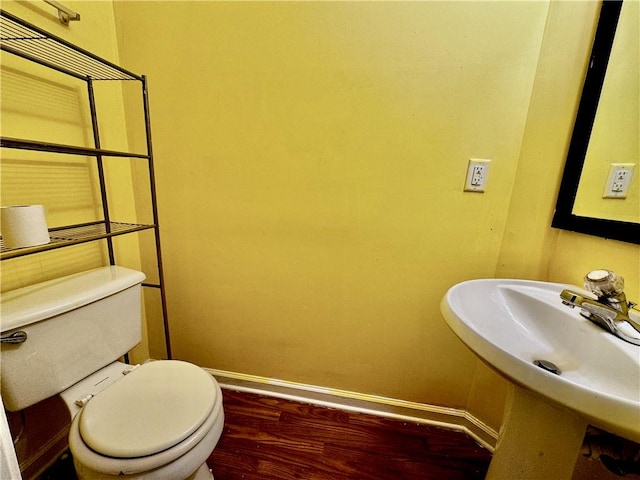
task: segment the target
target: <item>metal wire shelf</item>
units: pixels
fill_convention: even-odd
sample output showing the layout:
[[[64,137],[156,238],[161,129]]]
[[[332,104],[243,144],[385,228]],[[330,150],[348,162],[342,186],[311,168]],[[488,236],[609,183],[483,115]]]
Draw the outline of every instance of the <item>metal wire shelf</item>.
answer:
[[[138,231],[155,228],[154,225],[135,224],[118,222],[109,222],[109,229],[105,222],[101,221],[49,229],[51,241],[47,244],[29,247],[19,248],[6,248],[0,236],[0,259],[4,260],[69,246],[112,237]]]
[[[141,80],[141,77],[66,41],[35,26],[27,23],[3,10],[0,10],[0,49],[56,70],[81,79],[104,80]]]
[[[94,148],[73,146],[23,139],[0,137],[0,147],[65,154],[94,156],[96,160],[102,200],[103,220],[89,223],[49,229],[51,241],[45,245],[13,249],[6,248],[0,237],[0,261],[64,247],[99,240],[106,240],[110,264],[116,264],[112,237],[147,229],[154,229],[158,284],[142,284],[160,289],[162,313],[167,359],[172,358],[162,262],[154,172],[147,81],[145,75],[137,75],[92,53],[0,9],[0,48],[3,52],[11,54],[86,82],[94,141]],[[101,148],[98,124],[98,118],[93,83],[101,80],[118,81],[140,81],[147,150],[145,154],[109,150]],[[124,157],[145,159],[148,165],[149,177],[149,190],[154,224],[147,225],[116,222],[112,222],[110,218],[103,164],[103,157]]]

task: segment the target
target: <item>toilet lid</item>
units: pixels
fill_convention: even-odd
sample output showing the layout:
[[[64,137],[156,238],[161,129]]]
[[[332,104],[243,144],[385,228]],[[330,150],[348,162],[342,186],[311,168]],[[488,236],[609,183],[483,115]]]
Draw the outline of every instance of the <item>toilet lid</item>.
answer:
[[[103,455],[121,458],[132,458],[155,454],[177,444],[192,434],[205,420],[213,409],[217,394],[212,377],[202,369],[187,362],[168,360],[148,363],[136,369],[91,399],[80,413],[79,430],[83,440],[91,449]]]

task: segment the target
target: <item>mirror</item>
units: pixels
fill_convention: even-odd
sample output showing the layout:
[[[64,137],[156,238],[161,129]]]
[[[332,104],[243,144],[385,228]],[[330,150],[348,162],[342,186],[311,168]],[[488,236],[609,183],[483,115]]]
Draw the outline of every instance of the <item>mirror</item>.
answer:
[[[640,244],[640,149],[640,102],[639,98],[640,80],[638,65],[640,54],[640,43],[638,39],[638,25],[640,21],[640,11],[638,1],[609,0],[603,2],[571,140],[552,224],[553,227],[634,243]],[[631,186],[627,198],[602,198],[611,163],[635,164]]]

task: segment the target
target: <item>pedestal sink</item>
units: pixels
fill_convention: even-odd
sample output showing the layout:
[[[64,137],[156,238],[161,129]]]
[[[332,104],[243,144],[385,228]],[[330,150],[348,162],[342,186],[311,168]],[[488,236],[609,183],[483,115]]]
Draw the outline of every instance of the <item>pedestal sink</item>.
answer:
[[[575,286],[522,280],[485,279],[463,282],[451,288],[442,300],[441,310],[447,323],[457,336],[486,363],[512,382],[504,419],[487,478],[491,480],[505,479],[556,480],[570,479],[588,424],[592,425],[636,442],[640,442],[640,346],[629,344],[602,329],[581,316],[578,309],[572,309],[562,304],[559,294],[564,289],[583,291]],[[632,312],[635,321],[640,317]]]

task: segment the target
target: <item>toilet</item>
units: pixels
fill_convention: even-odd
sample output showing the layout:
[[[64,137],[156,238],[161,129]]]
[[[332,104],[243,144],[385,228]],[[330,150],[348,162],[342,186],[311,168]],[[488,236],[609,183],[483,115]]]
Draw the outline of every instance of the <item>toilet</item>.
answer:
[[[221,389],[213,376],[191,363],[175,360],[150,361],[137,367],[117,361],[141,340],[141,284],[145,277],[143,273],[118,266],[108,266],[3,293],[1,297],[1,327],[3,340],[1,352],[1,393],[6,410],[18,411],[54,395],[60,395],[68,407],[73,420],[70,428],[69,445],[79,479],[212,480],[213,476],[206,463],[221,436],[224,420]],[[13,339],[16,343],[6,343],[5,338]]]

